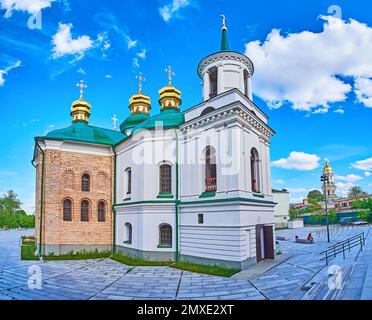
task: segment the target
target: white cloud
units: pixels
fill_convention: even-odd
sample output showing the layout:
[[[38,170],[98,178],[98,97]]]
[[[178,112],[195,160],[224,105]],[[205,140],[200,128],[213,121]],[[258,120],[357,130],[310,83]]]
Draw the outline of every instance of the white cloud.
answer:
[[[302,152],[293,151],[290,154],[287,158],[283,158],[275,161],[272,161],[272,166],[277,167],[279,167],[285,169],[292,169],[304,171],[309,171],[315,169],[319,167],[319,163],[320,157],[314,154],[309,154]]]
[[[137,56],[143,59],[147,58],[146,57],[147,52],[146,49],[142,49],[141,51],[137,53]]]
[[[4,75],[7,75],[9,72],[10,71],[19,67],[22,65],[22,62],[19,60],[9,66],[3,69],[0,69],[0,87],[1,87],[5,84],[5,80]]]
[[[371,171],[372,169],[372,157],[364,160],[357,161],[354,163],[350,165],[356,169],[368,171]]]
[[[178,12],[181,8],[183,8],[189,6],[191,2],[191,0],[173,0],[172,2],[168,4],[163,6],[164,7],[159,8],[159,12],[164,21],[167,22],[173,18],[175,14],[176,16]]]
[[[358,101],[362,103],[367,107],[372,108],[372,79],[370,78],[362,77],[355,80],[355,91],[357,98]]]
[[[344,176],[335,175],[335,180],[343,181],[348,182],[355,182],[363,179],[364,178],[358,175],[352,174],[348,174],[350,175]]]
[[[137,40],[133,40],[128,36],[126,36],[128,49],[129,49],[133,48],[137,46]]]
[[[367,171],[365,173],[364,171],[364,175],[367,177],[370,177],[372,174],[372,173]]]
[[[80,36],[76,39],[72,39],[71,30],[73,26],[71,24],[67,24],[59,23],[59,27],[57,33],[53,37],[52,42],[54,46],[52,50],[54,53],[52,58],[56,59],[65,55],[76,55],[77,59],[81,59],[84,55],[86,51],[93,47],[93,42],[90,37],[86,35]]]
[[[343,196],[347,196],[348,192],[351,187],[355,186],[356,185],[351,182],[338,182],[337,184],[336,182],[337,192]]]
[[[276,184],[283,184],[286,182],[282,179],[279,179],[271,181]]]
[[[339,109],[334,110],[334,113],[344,114],[345,111],[344,110],[339,108]]]
[[[264,42],[254,41],[246,44],[245,54],[250,57],[255,65],[255,94],[267,102],[270,107],[278,108],[288,102],[293,109],[319,113],[327,111],[332,103],[345,101],[349,93],[353,91],[356,95],[357,100],[368,107],[372,107],[372,48],[372,29],[367,25],[352,19],[346,22],[331,16],[322,16],[321,18],[324,22],[323,31],[318,33],[307,31],[285,35],[276,29],[272,30]],[[345,81],[345,76],[354,81],[354,87]]]
[[[52,2],[54,2],[57,0],[0,0],[0,7],[5,10],[4,18],[8,18],[12,16],[13,11],[21,11],[26,12],[32,14],[36,13],[46,8],[51,6]]]
[[[287,190],[291,193],[302,193],[306,192],[306,189],[304,188],[287,188]]]
[[[86,73],[84,69],[80,68],[77,70],[77,73],[84,75],[86,75]]]
[[[105,78],[110,79],[112,78],[112,75],[108,74],[107,75],[106,73]]]
[[[133,65],[134,67],[139,68],[140,66],[138,58],[133,58]]]

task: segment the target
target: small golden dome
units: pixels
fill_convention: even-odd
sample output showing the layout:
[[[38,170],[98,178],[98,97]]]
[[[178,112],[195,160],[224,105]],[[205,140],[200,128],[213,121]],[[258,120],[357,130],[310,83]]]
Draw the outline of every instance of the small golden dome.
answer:
[[[141,92],[134,95],[129,99],[129,104],[130,102],[129,108],[133,114],[136,113],[141,113],[148,114],[151,109],[151,104],[149,96],[145,95]]]
[[[86,101],[82,99],[81,99],[74,101],[71,106],[71,112],[70,114],[73,118],[73,122],[79,121],[83,121],[88,122],[89,116],[90,118],[90,113],[91,105]]]
[[[330,161],[326,160],[326,164],[323,170],[325,171],[332,172],[333,170],[331,166],[330,167],[329,162]]]
[[[159,97],[160,95],[159,103],[161,107],[161,110],[168,108],[180,109],[179,108],[179,107],[182,103],[181,96],[181,91],[169,84],[165,87],[159,90]]]

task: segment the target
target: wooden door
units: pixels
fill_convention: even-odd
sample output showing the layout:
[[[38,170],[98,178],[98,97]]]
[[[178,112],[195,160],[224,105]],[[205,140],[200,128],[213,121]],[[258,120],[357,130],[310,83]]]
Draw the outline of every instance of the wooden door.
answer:
[[[264,245],[265,259],[273,259],[275,258],[274,251],[274,247],[273,230],[273,226],[264,226]]]
[[[262,227],[261,225],[257,225],[256,228],[256,252],[257,262],[261,261],[265,257],[262,257],[261,250],[261,231]]]

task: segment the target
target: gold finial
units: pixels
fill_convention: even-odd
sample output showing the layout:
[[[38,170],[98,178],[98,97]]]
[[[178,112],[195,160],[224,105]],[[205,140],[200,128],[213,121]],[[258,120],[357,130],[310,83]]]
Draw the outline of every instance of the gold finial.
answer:
[[[84,80],[80,80],[80,82],[75,85],[80,88],[80,100],[83,100],[84,93],[84,89],[88,87],[85,83],[85,81]]]
[[[163,70],[168,74],[168,84],[170,85],[172,84],[172,80],[173,76],[177,76],[176,75],[172,70],[172,68],[173,67],[169,66]]]
[[[116,124],[118,120],[116,117],[116,114],[114,114],[113,118],[110,119],[113,120],[113,130],[116,130]]]
[[[140,93],[142,93],[143,82],[147,81],[146,80],[143,76],[144,75],[140,72],[139,71],[139,75],[136,76],[136,78],[138,81],[139,94]]]
[[[222,28],[223,30],[227,30],[226,23],[227,19],[224,14],[219,15],[221,16],[222,20]]]

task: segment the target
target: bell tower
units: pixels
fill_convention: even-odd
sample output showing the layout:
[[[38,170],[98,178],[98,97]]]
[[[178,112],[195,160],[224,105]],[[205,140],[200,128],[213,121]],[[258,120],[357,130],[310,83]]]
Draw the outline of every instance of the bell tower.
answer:
[[[254,71],[254,67],[252,61],[246,56],[240,53],[230,50],[228,40],[228,29],[226,25],[227,18],[221,14],[222,19],[221,40],[221,44],[220,51],[210,55],[201,60],[198,67],[198,74],[202,82],[202,88],[203,100],[206,101],[222,93],[235,88],[239,90],[253,102],[252,85],[252,78]]]
[[[332,167],[329,165],[329,161],[327,160],[326,159],[326,164],[324,168],[323,169],[323,176],[329,177],[327,181],[324,181],[322,188],[323,189],[323,193],[326,194],[328,200],[335,200],[336,198],[336,186],[334,182],[334,175]]]

